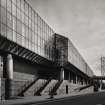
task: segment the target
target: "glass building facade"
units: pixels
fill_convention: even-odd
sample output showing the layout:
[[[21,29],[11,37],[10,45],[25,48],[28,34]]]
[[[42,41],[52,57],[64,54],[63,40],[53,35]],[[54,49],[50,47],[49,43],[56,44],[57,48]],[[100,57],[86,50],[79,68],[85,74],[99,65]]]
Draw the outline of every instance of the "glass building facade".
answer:
[[[48,59],[49,60],[54,61],[56,58],[58,63],[59,61],[63,66],[62,59],[66,62],[69,62],[78,68],[83,72],[91,76],[92,72],[90,68],[82,57],[69,39],[65,37],[59,35],[54,32],[37,13],[33,9],[28,3],[26,0],[0,0],[0,35],[17,44],[43,57]],[[56,52],[55,50],[56,48]]]
[[[91,69],[84,59],[83,58],[75,47],[69,39],[68,41],[68,60],[71,64],[76,65],[74,66],[80,69],[78,70],[80,70],[84,73],[90,76],[94,75],[93,74],[92,70]]]
[[[54,32],[45,22],[32,8],[27,2],[26,0],[0,0],[0,34],[1,35],[14,42],[21,46],[30,50],[50,60],[53,60],[53,52],[54,52],[52,47],[54,46],[49,46],[49,44],[51,40],[53,37]]]

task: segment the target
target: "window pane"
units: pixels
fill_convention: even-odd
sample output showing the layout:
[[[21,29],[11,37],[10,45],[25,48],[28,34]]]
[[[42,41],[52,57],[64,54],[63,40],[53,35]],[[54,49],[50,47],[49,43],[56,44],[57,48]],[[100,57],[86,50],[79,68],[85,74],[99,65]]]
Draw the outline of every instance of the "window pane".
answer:
[[[31,29],[31,19],[29,19],[29,26]]]
[[[32,30],[32,43],[34,43],[34,32]]]
[[[29,6],[29,14],[30,20],[32,18],[31,15],[31,8]]]
[[[29,40],[27,38],[26,40],[26,48],[28,48],[28,44]]]
[[[26,31],[25,29],[26,35],[27,40],[28,38],[28,27],[27,26],[25,27]]]
[[[20,0],[17,0],[17,6],[20,10]]]
[[[37,46],[37,35],[33,36],[35,37],[34,42]]]
[[[24,0],[21,0],[21,9],[24,13]]]
[[[5,9],[1,7],[1,22],[4,24],[6,24],[6,9]]]
[[[11,0],[7,0],[7,9],[10,13],[12,9],[12,4]]]
[[[21,13],[22,19],[22,23],[24,23],[25,19],[24,13],[22,11]]]
[[[25,36],[25,26],[26,25],[22,24],[22,36],[26,37]]]
[[[7,14],[7,26],[11,28],[12,28],[12,17],[10,13],[8,11]]]
[[[32,20],[34,23],[34,10],[32,10]]]
[[[7,29],[7,38],[10,40],[14,39],[13,38],[12,31],[8,26]]]
[[[26,47],[25,46],[25,38],[26,37],[22,36],[22,46]]]
[[[12,0],[13,3],[16,4],[16,0]]]
[[[16,33],[17,32],[13,31],[13,41],[16,42]]]
[[[37,24],[33,24],[35,25],[34,28],[35,33],[37,33]]]
[[[20,19],[21,19],[20,9],[17,8],[17,18]]]
[[[32,31],[34,31],[34,23],[32,21]]]
[[[28,16],[25,16],[25,23],[28,27]]]
[[[1,0],[1,6],[5,7],[6,9],[6,0]]]
[[[13,17],[13,30],[16,31],[16,19],[17,18]]]
[[[21,36],[22,32],[22,25],[20,21],[18,19],[17,21],[17,34],[18,32]]]
[[[17,33],[17,43],[20,45],[22,45],[22,39],[21,35]]]
[[[31,41],[32,40],[31,29],[29,29],[29,40]]]
[[[6,25],[2,24],[1,25],[1,35],[6,37]]]
[[[29,4],[25,3],[25,13],[28,17],[28,5]]]
[[[15,17],[16,15],[16,4],[15,6],[12,2],[12,13]]]
[[[35,11],[35,24],[37,24],[37,13]]]

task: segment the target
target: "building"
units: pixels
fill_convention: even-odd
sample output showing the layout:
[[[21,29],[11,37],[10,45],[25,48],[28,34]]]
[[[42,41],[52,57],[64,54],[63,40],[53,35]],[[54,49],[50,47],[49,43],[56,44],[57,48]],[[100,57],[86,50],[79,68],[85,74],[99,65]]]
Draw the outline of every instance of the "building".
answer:
[[[105,57],[101,57],[101,75],[104,76],[105,76]]]
[[[79,53],[72,43],[68,38],[58,34],[54,32],[38,14],[33,9],[26,0],[0,0],[0,67],[1,89],[1,98],[3,97],[7,98],[11,96],[19,95],[23,95],[24,93],[27,95],[33,93],[35,93],[32,95],[36,95],[41,92],[46,88],[44,87],[48,87],[47,85],[51,84],[51,85],[48,90],[49,91],[53,93],[54,92],[60,87],[64,80],[69,80],[69,83],[77,84],[79,86],[85,85],[90,83],[90,77],[94,75],[91,69]],[[35,87],[33,90],[32,86],[36,83],[38,84],[33,87]]]

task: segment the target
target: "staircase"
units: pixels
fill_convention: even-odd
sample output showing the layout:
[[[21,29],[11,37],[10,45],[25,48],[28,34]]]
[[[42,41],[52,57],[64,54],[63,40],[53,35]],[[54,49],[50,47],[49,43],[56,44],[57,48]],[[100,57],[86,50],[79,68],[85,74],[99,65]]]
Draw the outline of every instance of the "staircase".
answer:
[[[30,82],[32,82],[27,80],[22,80],[14,79],[13,83],[11,84],[13,85],[12,92],[13,90],[12,96],[18,96],[18,95],[26,85],[27,84]]]
[[[35,95],[39,95],[37,96],[41,95],[41,93],[49,83],[50,83],[51,79],[48,80],[38,89],[39,90],[35,92]]]
[[[73,90],[77,90],[80,91],[88,88],[92,86],[93,86],[93,84],[88,84],[90,85],[83,86],[75,89]]]
[[[68,85],[69,84],[67,80],[63,80],[62,84],[61,84],[57,90],[57,94],[61,95],[62,94],[66,94],[66,85]],[[69,86],[68,87],[69,89]]]
[[[50,92],[50,95],[56,95],[57,93],[56,92],[58,88],[59,88],[63,81],[64,80],[61,80],[57,82]]]
[[[38,79],[28,90],[24,92],[24,96],[34,96],[37,91],[48,81],[44,79]]]
[[[50,93],[50,92],[55,85],[58,81],[59,80],[51,80],[50,82],[43,90],[40,94],[43,95],[49,95]]]
[[[20,92],[16,95],[19,96],[24,96],[24,93],[34,84],[35,84],[38,79],[37,77],[36,79],[30,82],[29,80],[24,86],[23,84],[23,87],[19,90]]]
[[[90,86],[83,87],[83,88],[78,90],[77,88],[77,90],[75,89],[73,90],[75,91],[70,94],[73,95],[79,95],[89,93],[93,93],[93,86],[91,84]]]

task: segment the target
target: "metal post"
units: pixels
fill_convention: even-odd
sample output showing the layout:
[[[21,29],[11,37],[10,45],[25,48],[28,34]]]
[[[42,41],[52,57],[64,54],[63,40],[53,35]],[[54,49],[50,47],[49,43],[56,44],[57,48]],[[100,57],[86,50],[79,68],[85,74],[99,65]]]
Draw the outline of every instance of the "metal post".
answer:
[[[66,94],[68,94],[68,85],[66,85]]]

